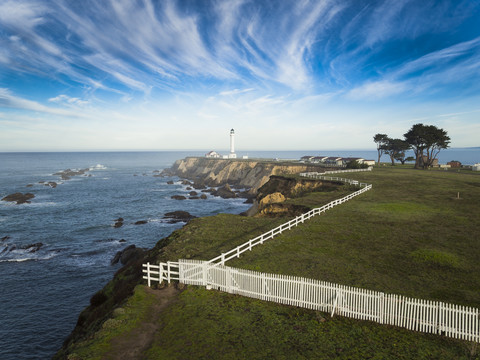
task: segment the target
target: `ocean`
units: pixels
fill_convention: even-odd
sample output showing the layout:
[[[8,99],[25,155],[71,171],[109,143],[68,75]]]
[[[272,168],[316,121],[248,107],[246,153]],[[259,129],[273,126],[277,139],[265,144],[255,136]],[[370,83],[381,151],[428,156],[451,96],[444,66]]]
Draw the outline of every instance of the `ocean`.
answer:
[[[0,302],[2,309],[0,316],[0,359],[47,359],[52,357],[75,326],[79,314],[89,303],[89,298],[106,284],[121,265],[110,265],[110,261],[119,250],[133,244],[138,247],[151,248],[159,240],[184,225],[183,223],[171,224],[162,218],[165,213],[177,210],[187,211],[198,217],[226,213],[238,214],[248,209],[243,199],[223,199],[211,196],[206,200],[172,200],[171,195],[187,195],[188,191],[178,178],[154,177],[160,171],[171,166],[175,160],[190,156],[203,156],[206,151],[164,152],[0,153],[0,198],[16,192],[35,194],[29,205],[0,201]],[[290,159],[297,159],[305,155],[346,156],[376,159],[376,151],[350,151],[255,151],[239,153],[251,157]],[[480,162],[480,148],[472,149],[447,149],[440,157],[440,162],[458,160],[465,164]],[[54,173],[68,169],[88,169],[87,173],[64,180]],[[120,217],[124,218],[124,225],[118,229],[114,227],[115,220]],[[57,187],[46,186],[47,182],[57,182]],[[148,221],[142,225],[134,225],[138,221]],[[175,181],[173,185],[166,183],[171,180]]]

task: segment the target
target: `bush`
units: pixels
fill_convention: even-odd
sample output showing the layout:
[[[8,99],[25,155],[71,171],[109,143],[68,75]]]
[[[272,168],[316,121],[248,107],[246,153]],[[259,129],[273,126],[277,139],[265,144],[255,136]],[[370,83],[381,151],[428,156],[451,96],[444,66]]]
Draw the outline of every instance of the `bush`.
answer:
[[[361,163],[356,160],[353,160],[346,164],[346,169],[361,169],[368,168],[368,165],[364,163]]]

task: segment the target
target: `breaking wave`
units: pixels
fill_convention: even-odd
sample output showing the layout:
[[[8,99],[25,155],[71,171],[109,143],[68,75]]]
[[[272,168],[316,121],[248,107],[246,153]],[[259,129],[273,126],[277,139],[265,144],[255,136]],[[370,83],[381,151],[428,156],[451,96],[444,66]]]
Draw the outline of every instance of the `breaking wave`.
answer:
[[[97,164],[97,165],[90,167],[90,171],[99,170],[103,170],[107,169],[107,167],[101,164]]]

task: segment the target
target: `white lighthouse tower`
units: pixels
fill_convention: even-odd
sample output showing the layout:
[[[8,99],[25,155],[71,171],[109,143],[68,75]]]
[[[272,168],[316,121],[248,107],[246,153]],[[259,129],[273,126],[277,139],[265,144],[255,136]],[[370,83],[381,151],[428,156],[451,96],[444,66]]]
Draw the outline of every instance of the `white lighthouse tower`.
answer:
[[[230,154],[227,156],[230,158],[235,158],[237,157],[235,153],[234,146],[234,129],[231,129],[230,134]]]

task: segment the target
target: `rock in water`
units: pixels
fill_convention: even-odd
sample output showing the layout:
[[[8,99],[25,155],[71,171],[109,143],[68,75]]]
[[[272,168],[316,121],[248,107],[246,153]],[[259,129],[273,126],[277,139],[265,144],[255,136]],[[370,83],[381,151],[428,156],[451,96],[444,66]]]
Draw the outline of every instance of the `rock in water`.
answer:
[[[18,204],[29,203],[31,202],[29,200],[34,198],[35,196],[34,194],[30,193],[24,193],[26,194],[20,193],[16,193],[8,195],[6,197],[2,198],[2,201],[6,201],[15,202]]]
[[[120,217],[116,220],[115,221],[114,228],[118,228],[124,225],[123,224],[124,219]]]
[[[60,176],[62,180],[70,180],[72,176],[83,175],[91,169],[86,168],[86,169],[75,170],[67,169],[53,174],[53,175]]]
[[[111,265],[114,265],[120,261],[122,265],[124,265],[143,256],[144,252],[145,252],[143,248],[138,248],[134,245],[131,245],[120,251],[119,250],[111,261]]]
[[[212,195],[217,196],[219,196],[225,199],[235,198],[237,197],[235,193],[235,191],[234,193],[228,184],[220,188],[214,192],[212,192]]]
[[[134,225],[139,225],[146,224],[149,222],[146,220],[141,220],[136,222],[135,221]]]
[[[39,250],[43,245],[44,244],[40,242],[38,243],[30,244],[22,247],[22,249],[24,249],[31,253],[33,253]]]
[[[164,218],[169,220],[169,223],[186,222],[190,221],[191,219],[196,218],[196,216],[192,215],[188,212],[184,211],[175,211],[173,212],[165,213]]]
[[[174,195],[170,197],[173,199],[178,200],[186,200],[186,197],[181,195]]]

